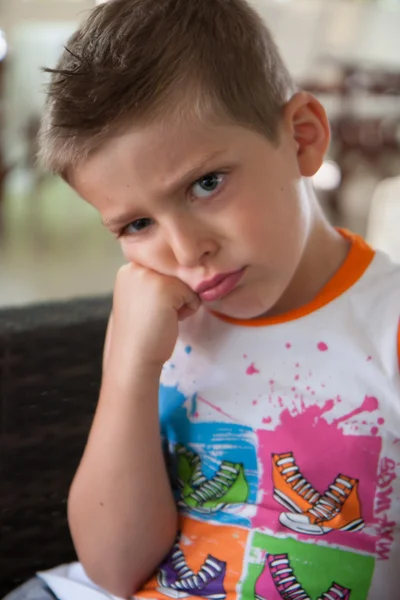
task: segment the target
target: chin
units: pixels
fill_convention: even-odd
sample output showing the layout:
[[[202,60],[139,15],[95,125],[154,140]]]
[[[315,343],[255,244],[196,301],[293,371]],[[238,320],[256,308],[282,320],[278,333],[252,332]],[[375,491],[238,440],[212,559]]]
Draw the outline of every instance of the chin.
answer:
[[[265,286],[258,286],[254,289],[238,288],[223,299],[209,307],[213,311],[229,318],[240,320],[252,320],[258,318],[267,316],[279,300],[280,295],[278,285],[274,291],[276,293],[271,293],[271,284],[267,292]]]
[[[227,310],[222,310],[214,309],[214,311],[222,316],[232,319],[240,321],[249,321],[266,316],[268,311],[262,311],[262,312],[249,309]]]
[[[221,315],[232,319],[241,320],[252,320],[261,317],[266,316],[271,309],[271,307],[266,303],[262,305],[258,302],[250,302],[246,303],[244,302],[222,301],[214,306],[210,306],[211,310]]]

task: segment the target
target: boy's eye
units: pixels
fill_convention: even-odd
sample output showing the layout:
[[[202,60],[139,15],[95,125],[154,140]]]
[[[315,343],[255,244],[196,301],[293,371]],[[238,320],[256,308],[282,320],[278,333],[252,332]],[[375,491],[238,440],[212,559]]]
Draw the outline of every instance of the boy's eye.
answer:
[[[147,228],[152,224],[152,220],[149,218],[140,218],[127,225],[124,232],[127,234],[132,234],[137,233]]]
[[[209,173],[201,178],[193,184],[192,189],[193,195],[198,198],[205,198],[213,194],[218,188],[224,179],[224,175],[220,173]]]

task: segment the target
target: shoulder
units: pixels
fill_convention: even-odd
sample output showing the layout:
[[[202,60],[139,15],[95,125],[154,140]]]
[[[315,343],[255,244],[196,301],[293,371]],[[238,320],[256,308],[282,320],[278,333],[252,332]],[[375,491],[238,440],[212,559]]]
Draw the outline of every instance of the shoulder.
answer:
[[[366,272],[349,292],[347,299],[347,305],[352,317],[352,321],[363,339],[374,345],[389,371],[398,372],[400,357],[400,265],[394,262],[384,252],[376,251],[374,258]]]
[[[397,321],[400,314],[400,265],[392,261],[388,255],[380,251],[376,251],[374,258],[366,271],[349,292],[349,299],[356,303],[359,311],[367,316],[372,313],[376,314],[380,312],[387,311],[388,317],[395,315]]]

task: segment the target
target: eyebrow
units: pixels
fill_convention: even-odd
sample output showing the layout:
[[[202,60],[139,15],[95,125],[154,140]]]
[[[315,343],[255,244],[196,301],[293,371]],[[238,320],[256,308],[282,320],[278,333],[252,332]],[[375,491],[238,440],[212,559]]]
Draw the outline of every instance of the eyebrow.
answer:
[[[164,195],[171,196],[183,187],[185,187],[189,184],[194,182],[201,174],[201,173],[205,171],[208,164],[213,160],[225,153],[223,150],[218,150],[201,158],[188,169],[173,180],[167,183],[163,191]],[[106,227],[111,229],[120,227],[126,225],[132,218],[133,210],[132,210],[113,218],[102,220],[102,224]]]

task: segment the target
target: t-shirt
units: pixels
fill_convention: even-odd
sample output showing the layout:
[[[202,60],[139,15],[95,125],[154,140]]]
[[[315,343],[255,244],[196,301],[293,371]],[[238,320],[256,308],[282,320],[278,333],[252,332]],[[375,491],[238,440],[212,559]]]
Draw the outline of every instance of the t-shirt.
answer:
[[[400,393],[399,356],[400,266],[394,265],[385,254],[371,250],[359,237],[342,232],[351,239],[351,248],[344,264],[310,304],[282,316],[242,322],[200,309],[193,317],[182,323],[175,352],[162,371],[160,394],[160,422],[167,463],[180,512],[180,528],[173,548],[149,583],[134,597],[161,600],[176,598],[223,600],[392,600],[400,598]],[[78,563],[40,575],[62,600],[111,598],[89,581]]]
[[[151,598],[183,598],[284,600],[375,600],[400,598],[400,394],[399,355],[400,268],[381,252],[374,253],[359,237],[343,233],[351,238],[351,249],[341,268],[310,304],[282,316],[243,322],[211,313],[203,308],[182,324],[179,339],[172,358],[163,368],[160,392],[160,419],[168,466],[180,511],[180,529],[174,546],[153,579],[135,596]]]

